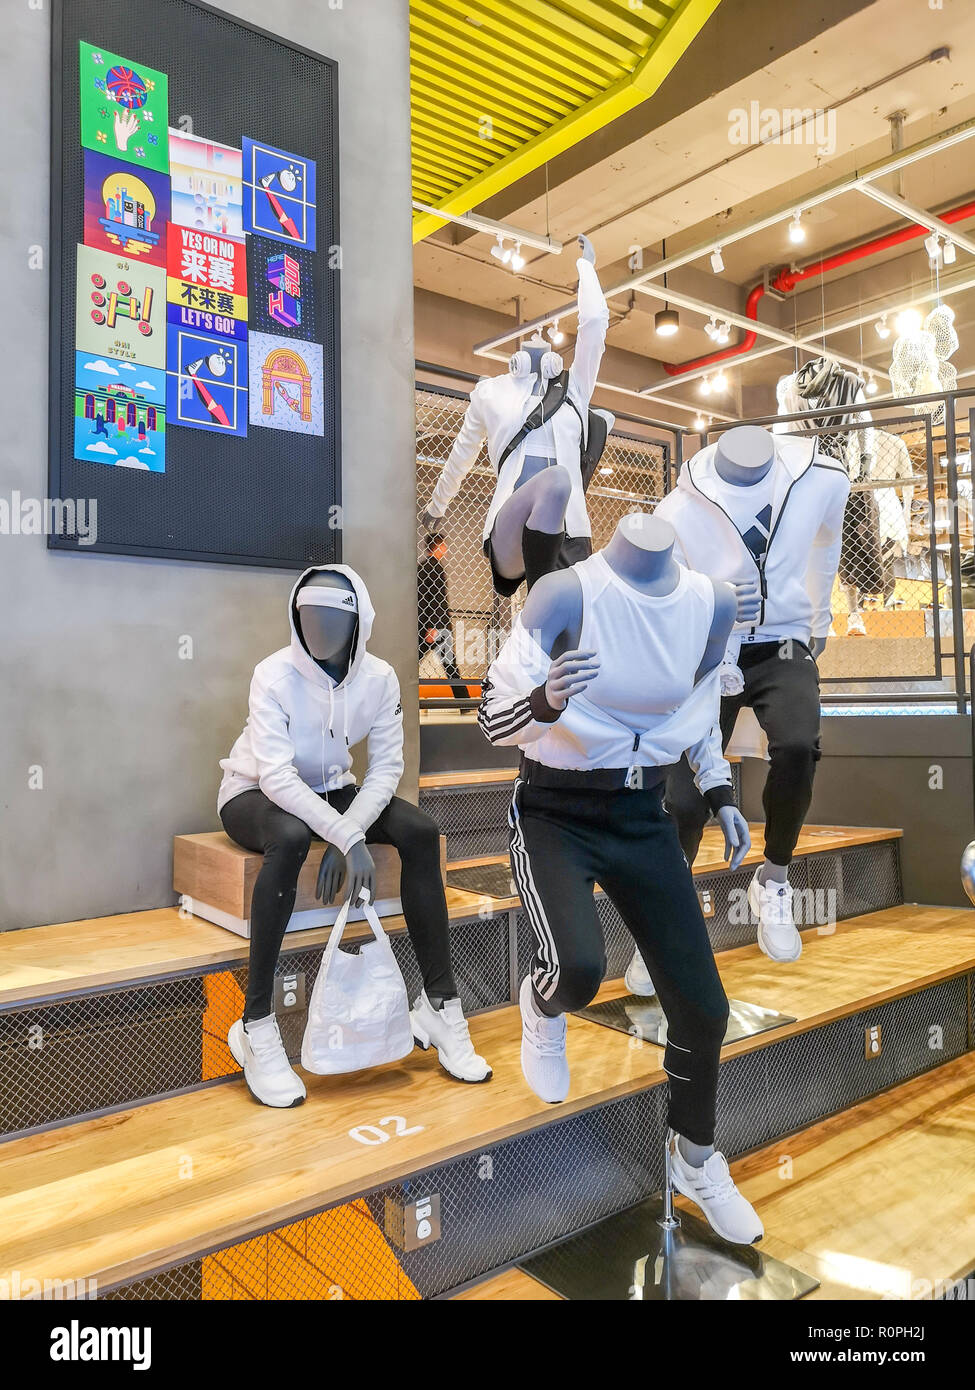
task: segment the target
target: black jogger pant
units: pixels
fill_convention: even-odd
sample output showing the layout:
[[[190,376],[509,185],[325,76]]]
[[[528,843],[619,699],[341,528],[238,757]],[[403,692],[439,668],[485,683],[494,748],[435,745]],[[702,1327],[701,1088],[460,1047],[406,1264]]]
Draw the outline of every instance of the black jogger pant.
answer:
[[[537,939],[531,974],[540,1009],[549,1014],[576,1010],[591,1002],[602,981],[606,965],[604,939],[592,892],[597,881],[622,916],[650,971],[669,1025],[664,1064],[670,1083],[669,1125],[693,1143],[713,1143],[719,1053],[728,1018],[728,1004],[717,970],[692,877],[680,847],[675,827],[663,806],[663,788],[609,791],[540,788],[518,779],[509,816],[511,869]]]
[[[252,899],[248,982],[244,1020],[265,1017],[273,1011],[274,973],[286,927],[294,908],[298,876],[314,837],[305,822],[280,808],[258,789],[251,789],[237,795],[223,806],[220,817],[228,836],[244,848],[264,855],[264,861],[255,883]],[[428,995],[451,999],[458,994],[450,962],[448,918],[440,867],[439,831],[434,821],[412,804],[395,796],[366,833],[366,844],[382,843],[394,846],[400,854],[403,914]],[[341,813],[346,812],[357,791],[351,786],[319,795]]]
[[[723,747],[728,746],[740,708],[751,707],[768,738],[770,763],[763,794],[765,818],[765,855],[774,865],[789,865],[812,797],[815,766],[820,757],[820,697],[818,667],[809,650],[801,641],[785,641],[741,646],[739,665],[745,680],[742,694],[721,698],[720,723]],[[696,788],[686,754],[668,776],[666,806],[677,823],[680,841],[689,864],[694,863],[709,816],[708,806]]]

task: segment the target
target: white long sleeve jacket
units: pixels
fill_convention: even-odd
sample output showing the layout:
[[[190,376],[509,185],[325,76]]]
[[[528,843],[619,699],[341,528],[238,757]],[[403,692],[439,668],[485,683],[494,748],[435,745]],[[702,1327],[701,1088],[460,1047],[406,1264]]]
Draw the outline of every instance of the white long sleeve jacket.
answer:
[[[678,536],[674,556],[682,563],[716,580],[738,583],[759,577],[764,601],[757,625],[738,624],[735,631],[761,634],[762,630],[807,643],[811,637],[826,639],[831,621],[831,596],[841,549],[843,516],[850,489],[849,477],[841,463],[816,451],[816,440],[776,436],[771,536],[762,563],[758,564],[720,500],[733,487],[720,478],[714,464],[715,445],[702,449],[682,467],[676,488],[659,503],[654,514],[670,523]]]
[[[398,679],[390,664],[366,652],[375,614],[366,586],[358,574],[343,564],[306,569],[294,586],[289,603],[292,643],[257,664],[250,687],[248,718],[228,757],[220,761],[224,774],[218,794],[218,811],[237,794],[257,787],[284,810],[304,821],[316,835],[345,853],[364,836],[395,793],[403,772],[403,724]],[[299,635],[295,603],[298,590],[311,574],[332,570],[347,576],[356,591],[360,623],[347,675],[334,683],[307,652]],[[354,784],[351,748],[365,737],[368,741],[368,768],[359,791],[343,815],[315,794]]]
[[[605,345],[609,314],[594,266],[581,257],[576,263],[579,276],[578,307],[578,330],[573,361],[569,369],[568,394],[580,414],[566,401],[551,419],[557,463],[568,470],[572,478],[572,489],[566,513],[565,531],[571,536],[590,536],[591,532],[582,482],[580,459],[580,419],[586,420]],[[442,517],[473,466],[486,439],[490,463],[497,470],[499,458],[540,398],[531,394],[535,376],[518,379],[506,373],[480,381],[472,391],[464,420],[428,506],[431,516]],[[515,489],[525,455],[527,441],[523,441],[504,461],[485,523],[484,540],[490,535],[496,514]]]

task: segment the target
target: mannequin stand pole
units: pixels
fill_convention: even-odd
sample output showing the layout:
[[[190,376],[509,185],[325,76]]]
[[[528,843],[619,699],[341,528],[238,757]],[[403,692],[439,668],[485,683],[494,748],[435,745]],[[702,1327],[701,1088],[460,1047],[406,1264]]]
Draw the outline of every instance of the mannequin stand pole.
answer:
[[[662,1213],[657,1223],[663,1230],[671,1230],[681,1227],[680,1217],[675,1214],[673,1203],[672,1161],[671,1157],[670,1140],[674,1131],[667,1130],[664,1141],[664,1181],[662,1193]]]

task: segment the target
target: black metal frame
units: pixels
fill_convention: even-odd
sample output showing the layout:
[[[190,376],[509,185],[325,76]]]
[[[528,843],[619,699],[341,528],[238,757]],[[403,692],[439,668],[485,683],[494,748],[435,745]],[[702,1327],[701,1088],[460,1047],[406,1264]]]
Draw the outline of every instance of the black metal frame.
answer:
[[[50,75],[51,96],[49,246],[49,286],[48,485],[51,497],[60,498],[62,453],[61,408],[62,377],[59,312],[64,248],[62,244],[62,138],[64,115],[61,84],[64,7],[72,0],[52,0]],[[47,538],[48,548],[73,553],[110,554],[299,571],[307,566],[305,560],[95,542],[81,550],[51,534]],[[337,61],[201,0],[183,0],[187,4],[316,61],[333,71],[329,115],[334,136],[329,155],[335,171],[339,169],[339,102]],[[323,333],[322,346],[333,371],[333,420],[341,421],[341,276],[336,276],[332,289],[334,312]],[[338,422],[332,428],[330,442],[335,469],[331,506],[342,507],[342,432]],[[331,192],[334,211],[332,232],[334,244],[339,245],[341,220],[340,181],[336,174]],[[333,531],[334,561],[342,561],[344,532],[340,526]]]

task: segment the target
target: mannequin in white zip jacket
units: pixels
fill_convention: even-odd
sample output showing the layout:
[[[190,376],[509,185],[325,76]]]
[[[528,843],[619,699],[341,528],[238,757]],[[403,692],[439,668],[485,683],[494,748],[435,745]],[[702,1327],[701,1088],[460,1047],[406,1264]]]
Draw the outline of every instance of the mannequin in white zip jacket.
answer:
[[[375,614],[363,580],[346,565],[312,567],[300,577],[290,595],[291,644],[258,664],[251,684],[248,721],[223,766],[218,808],[225,830],[236,843],[265,857],[252,896],[249,974],[244,1016],[231,1027],[228,1042],[254,1097],[269,1106],[290,1107],[305,1100],[305,1087],[288,1063],[273,1011],[274,973],[284,933],[293,909],[298,875],[314,837],[326,842],[318,878],[318,895],[329,903],[340,890],[344,879],[354,901],[362,887],[372,894],[374,867],[367,843],[392,844],[400,854],[403,912],[425,984],[410,1013],[415,1037],[422,1047],[435,1046],[444,1069],[465,1082],[489,1080],[492,1071],[473,1049],[451,968],[447,911],[440,869],[438,830],[431,818],[394,794],[403,770],[402,706],[394,669],[365,650]],[[368,740],[368,769],[360,787],[356,787],[350,748],[364,738]]]
[[[731,428],[685,464],[675,489],[658,505],[654,515],[671,523],[677,533],[677,558],[700,572],[735,584],[738,595],[738,618],[723,668],[721,715],[722,743],[727,748],[740,709],[751,707],[768,738],[770,765],[763,798],[766,817],[765,859],[748,889],[749,906],[758,920],[758,944],[773,961],[794,961],[801,952],[801,939],[792,916],[792,891],[786,874],[811,797],[819,746],[820,700],[816,659],[824,648],[831,621],[831,595],[838,564],[849,479],[841,462],[817,452],[815,439],[784,438],[753,425]],[[708,811],[694,787],[684,758],[668,779],[667,804],[676,820],[687,862],[694,863]],[[626,975],[634,993],[653,993],[652,984],[637,955]]]
[[[484,551],[491,565],[495,590],[509,597],[526,578],[530,588],[542,574],[570,565],[591,553],[591,528],[585,503],[580,456],[589,407],[605,345],[609,313],[595,269],[595,253],[587,238],[579,235],[578,328],[573,362],[569,369],[567,399],[541,427],[529,433],[503,462],[483,531]],[[562,356],[549,350],[543,339],[534,338],[511,357],[508,374],[483,379],[474,387],[464,420],[422,521],[428,531],[440,531],[440,522],[486,442],[491,462],[496,471],[505,449],[563,369]]]

